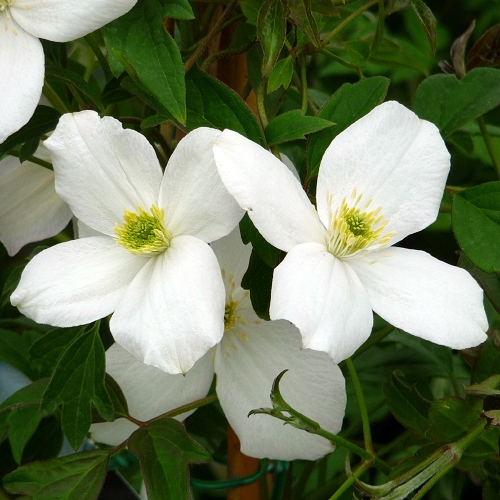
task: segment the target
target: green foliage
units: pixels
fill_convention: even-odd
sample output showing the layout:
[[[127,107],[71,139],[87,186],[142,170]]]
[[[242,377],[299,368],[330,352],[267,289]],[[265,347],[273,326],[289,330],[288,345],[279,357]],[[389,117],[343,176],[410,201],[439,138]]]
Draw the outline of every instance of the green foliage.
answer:
[[[330,127],[335,124],[320,117],[308,116],[304,116],[300,110],[293,110],[280,115],[270,122],[265,131],[268,144],[272,145],[288,141],[299,139],[305,139],[305,135]]]
[[[181,423],[173,419],[161,419],[150,423],[147,427],[139,429],[133,433],[129,440],[129,450],[139,458],[149,500],[181,500],[189,498],[188,477],[188,472],[187,468],[189,463],[197,463],[209,461],[211,457],[198,443],[189,437]]]
[[[235,92],[214,78],[194,67],[186,74],[186,83],[188,95],[187,130],[192,130],[201,126],[223,129],[228,128],[238,132],[261,145],[265,144],[262,131],[255,117],[247,106]]]
[[[395,371],[388,382],[384,386],[384,392],[389,408],[394,415],[404,426],[424,435],[428,427],[428,421],[427,416],[430,406],[430,402],[421,396],[415,386],[411,387],[404,383],[404,376],[401,372]]]
[[[60,358],[43,398],[42,409],[50,412],[54,410],[58,404],[62,404],[62,427],[71,445],[77,449],[88,430],[91,423],[91,403],[94,403],[100,414],[107,420],[113,420],[113,407],[104,385],[104,350],[99,336],[97,323],[94,327],[78,336],[67,348]]]
[[[263,50],[264,56],[262,64],[262,74],[266,75],[272,70],[275,65],[285,40],[285,34],[286,24],[282,2],[281,0],[266,0],[260,9],[257,24],[257,36],[261,44]]]
[[[97,497],[104,481],[111,452],[104,450],[93,450],[41,462],[36,462],[22,467],[4,477],[4,487],[11,493],[25,495],[26,500],[54,500],[58,499],[71,500],[91,500]]]
[[[105,31],[105,38],[110,58],[110,66],[116,78],[121,74],[123,66],[115,55],[120,54],[130,64],[130,68],[144,87],[172,114],[175,119],[184,124],[186,120],[186,92],[183,65],[179,50],[176,43],[165,30],[162,22],[163,16],[169,15],[168,2],[161,2],[157,0],[149,0],[145,2],[138,2],[134,8],[127,14],[107,25]]]
[[[290,57],[286,57],[288,58],[283,59],[276,64],[268,76],[269,77],[268,81],[267,92],[270,93],[276,90],[282,85],[286,90],[289,86],[293,75],[294,70],[292,61]]]
[[[471,71],[461,81],[452,75],[434,75],[424,80],[417,90],[413,104],[413,109],[419,117],[432,122],[438,126],[442,135],[446,137],[470,121],[482,115],[500,104],[500,70],[489,68],[478,68]]]
[[[13,134],[0,145],[0,157],[15,147],[22,145],[25,149],[24,159],[30,156],[38,146],[40,138],[42,135],[54,130],[61,114],[56,110],[48,106],[38,105],[33,115],[27,124],[23,126],[20,130]],[[31,154],[26,154],[27,151]]]
[[[452,216],[453,229],[458,242],[468,259],[477,267],[487,273],[493,273],[500,272],[500,182],[493,182],[471,188],[456,194],[454,198]]]

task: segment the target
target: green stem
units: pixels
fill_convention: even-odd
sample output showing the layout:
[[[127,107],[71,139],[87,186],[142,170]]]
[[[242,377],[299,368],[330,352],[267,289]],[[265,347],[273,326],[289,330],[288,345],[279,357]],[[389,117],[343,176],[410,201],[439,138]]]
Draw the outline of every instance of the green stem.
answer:
[[[306,115],[308,107],[308,92],[306,68],[306,57],[302,53],[299,61],[300,69],[301,81],[302,103],[301,110],[303,115]]]
[[[69,113],[70,111],[66,104],[62,100],[57,93],[46,80],[43,87],[43,94],[49,101],[52,106],[58,111],[62,114]]]
[[[334,495],[331,496],[329,500],[338,500],[347,489],[354,483],[355,479],[359,477],[360,475],[371,467],[371,462],[365,462],[360,465],[352,475],[346,479],[346,480],[337,490]]]
[[[174,417],[181,414],[210,404],[218,400],[218,396],[214,394],[187,404],[177,408],[169,411],[152,419],[146,422],[149,423],[164,418],[169,418]]]
[[[332,443],[342,447],[364,459],[366,461],[373,461],[373,465],[380,470],[385,473],[389,473],[391,470],[391,468],[372,453],[337,435],[331,433],[320,428],[321,429],[316,430],[315,433],[331,441]]]
[[[301,94],[302,94],[302,84],[300,79],[297,75],[295,71],[293,72],[292,78],[293,82]],[[317,114],[319,110],[309,96],[308,95],[307,101],[308,99],[308,105],[312,113],[315,115]]]
[[[359,405],[363,428],[364,441],[365,445],[365,449],[374,455],[374,450],[371,435],[370,425],[366,403],[364,397],[363,392],[360,381],[353,363],[351,358],[347,358],[346,363],[350,373],[354,386]]]
[[[254,45],[255,41],[253,40],[248,42],[242,46],[235,48],[231,48],[216,52],[212,54],[204,60],[200,69],[205,72],[209,66],[215,61],[225,57],[228,57],[240,54],[247,51]]]
[[[84,37],[84,39],[95,55],[104,73],[106,80],[110,80],[113,76],[108,62],[101,50],[98,43],[97,43],[92,35],[93,34],[89,34]]]
[[[353,69],[357,72],[360,79],[364,79],[364,76],[360,68],[354,64],[346,61],[341,58],[334,53],[333,52],[330,48],[326,47],[321,52],[325,54],[340,64],[351,69]]]
[[[37,164],[50,170],[54,170],[52,164],[48,162],[33,156],[31,156],[26,160],[36,164]],[[13,149],[8,152],[9,155],[15,157],[20,158],[20,153],[17,151]]]
[[[368,2],[353,12],[347,17],[328,34],[323,40],[320,45],[321,49],[323,49],[343,28],[361,14],[372,6],[378,3],[379,0],[369,0]]]
[[[498,177],[500,178],[500,162],[489,134],[484,120],[482,116],[477,118],[477,121],[486,146],[489,154],[492,160],[493,164],[496,169]]]
[[[189,58],[184,65],[184,71],[187,72],[196,62],[201,56],[212,40],[219,32],[222,29],[232,10],[235,6],[238,0],[230,0],[226,8],[212,29],[207,35],[203,41],[197,48],[193,54]]]
[[[264,99],[265,95],[265,91],[267,84],[267,79],[264,77],[261,81],[256,90],[257,109],[260,121],[264,130],[268,126],[269,122],[266,112]]]

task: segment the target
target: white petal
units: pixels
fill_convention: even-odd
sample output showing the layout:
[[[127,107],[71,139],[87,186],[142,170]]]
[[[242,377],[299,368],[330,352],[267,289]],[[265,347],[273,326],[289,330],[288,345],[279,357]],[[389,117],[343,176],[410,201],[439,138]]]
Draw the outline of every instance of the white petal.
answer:
[[[70,209],[56,193],[54,186],[54,174],[51,170],[27,161],[21,164],[17,158],[9,157],[0,162],[0,240],[6,247],[9,255],[14,255],[27,243],[38,241],[54,236],[64,229],[69,222],[72,215]]]
[[[190,133],[179,142],[168,163],[160,192],[160,204],[165,210],[165,218],[169,232],[174,236],[185,234],[195,236],[205,241],[210,242],[228,234],[237,224],[244,214],[232,196],[228,193],[221,180],[216,168],[212,148],[215,141],[222,133],[218,130],[207,128],[198,128]]]
[[[355,187],[357,195],[362,194],[365,202],[372,199],[369,211],[382,206],[382,213],[389,222],[385,231],[397,233],[391,243],[399,241],[408,235],[426,227],[436,219],[450,165],[450,156],[436,126],[420,119],[412,112],[397,102],[391,101],[379,106],[349,127],[335,138],[324,154],[321,164],[317,188],[317,205],[321,220],[325,223],[328,219],[327,191],[334,196],[333,202],[337,207],[345,196],[349,199]]]
[[[324,229],[319,220],[314,208],[300,184],[289,169],[271,153],[252,141],[231,130],[225,130],[215,144],[214,153],[219,172],[226,187],[243,209],[248,211],[250,217],[261,234],[276,247],[288,252],[296,244],[310,242],[325,242]]]
[[[240,235],[239,227],[236,227],[230,234],[210,244],[218,260],[222,273],[223,278],[226,285],[226,290],[229,294],[236,288],[240,287],[243,276],[247,270],[252,249],[250,244],[244,245]]]
[[[60,42],[65,42],[79,38],[101,27],[129,11],[135,4],[137,0],[87,0],[83,2],[79,0],[16,0],[11,8],[12,15],[22,27],[31,34],[44,39]]]
[[[195,237],[185,235],[173,239],[169,248],[159,256],[152,258],[136,277],[126,292],[110,321],[110,328],[115,340],[136,357],[148,364],[170,373],[186,373],[193,365],[202,356],[221,339],[224,328],[224,287],[216,257],[208,245]]]
[[[123,221],[124,210],[137,211],[137,205],[146,210],[158,202],[158,196],[162,175],[161,168],[153,149],[144,136],[132,130],[123,129],[119,121],[110,117],[99,118],[98,113],[91,111],[63,115],[54,133],[44,144],[51,151],[56,179],[56,191],[68,204],[76,216],[92,228],[113,237],[115,224]]]
[[[214,373],[213,364],[210,360],[210,354],[204,356],[184,375],[172,375],[141,362],[125,350],[115,343],[106,351],[106,370],[120,386],[127,401],[129,414],[138,420],[145,421],[206,396],[210,388]],[[121,418],[111,422],[100,423],[92,425],[90,430],[92,437],[95,441],[115,446],[127,439],[137,426],[128,420]],[[173,418],[181,421],[188,417],[194,410],[179,415]]]
[[[304,459],[315,460],[332,451],[334,447],[328,440],[288,425],[268,415],[257,414],[247,417],[249,411],[263,407],[271,407],[270,394],[273,381],[282,370],[289,369],[280,382],[281,395],[292,407],[318,423],[325,429],[336,434],[341,428],[346,402],[344,379],[340,370],[326,354],[308,349],[301,350],[300,334],[296,328],[286,321],[273,321],[257,324],[247,323],[244,336],[238,327],[227,332],[217,348],[215,362],[217,378],[217,392],[220,403],[230,424],[240,439],[242,452],[253,457],[285,460]]]
[[[128,253],[113,240],[106,236],[79,239],[60,244],[43,251],[30,261],[23,272],[18,286],[11,297],[11,303],[18,308],[23,314],[39,323],[63,327],[75,326],[89,323],[110,314],[115,308],[123,293],[134,277],[147,260]]]
[[[8,8],[5,12],[0,12],[0,97],[1,108],[0,119],[0,143],[27,123],[33,114],[41,96],[44,78],[44,56],[42,46],[39,40],[25,31],[12,19],[7,19]]]
[[[385,251],[372,252],[365,258],[351,261],[353,267],[365,287],[374,311],[394,326],[429,341],[457,349],[462,349],[475,346],[486,340],[487,321],[483,305],[483,292],[473,278],[464,270],[439,261],[425,252],[393,247]],[[367,261],[377,260],[373,265]]]
[[[356,274],[349,265],[330,254],[323,245],[312,243],[297,246],[288,253],[284,260],[274,271],[270,311],[271,319],[286,319],[294,323],[302,334],[304,347],[329,353],[336,364],[352,355],[359,346],[369,337],[373,322],[373,316],[367,295]]]

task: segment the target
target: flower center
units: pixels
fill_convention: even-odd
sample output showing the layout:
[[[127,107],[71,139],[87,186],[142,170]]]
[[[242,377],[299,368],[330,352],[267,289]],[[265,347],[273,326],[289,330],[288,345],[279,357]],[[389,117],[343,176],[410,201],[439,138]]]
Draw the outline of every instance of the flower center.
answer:
[[[236,301],[231,298],[226,304],[225,308],[224,319],[224,330],[225,332],[235,327],[235,326],[242,318],[242,316],[236,316],[236,313],[238,305],[238,301]]]
[[[141,207],[138,207],[138,213],[125,210],[123,215],[124,220],[123,224],[116,224],[114,230],[117,237],[117,243],[124,247],[128,251],[134,254],[145,254],[152,253],[157,254],[166,250],[170,244],[170,237],[163,223],[164,215],[164,210],[152,205],[149,212],[144,211]]]
[[[349,200],[344,197],[340,205],[333,210],[332,206],[333,196],[327,192],[327,199],[330,207],[329,216],[329,223],[327,241],[327,247],[330,253],[340,258],[347,258],[356,254],[363,250],[367,253],[372,250],[385,248],[390,240],[396,233],[392,232],[384,232],[388,222],[381,213],[382,206],[370,211],[371,199],[366,202],[362,202],[362,194],[358,195],[354,187]]]

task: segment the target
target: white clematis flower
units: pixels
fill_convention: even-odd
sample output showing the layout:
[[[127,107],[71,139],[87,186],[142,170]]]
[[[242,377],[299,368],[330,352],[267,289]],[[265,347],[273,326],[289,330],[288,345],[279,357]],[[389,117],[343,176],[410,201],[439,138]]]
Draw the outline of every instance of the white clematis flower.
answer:
[[[40,38],[58,42],[65,42],[79,38],[101,27],[129,11],[135,4],[136,0],[49,0],[0,0],[0,87],[0,101],[2,112],[0,116],[0,143],[29,121],[41,96],[44,78],[44,55]]]
[[[391,324],[421,338],[457,349],[475,346],[486,340],[487,321],[483,306],[481,289],[466,271],[446,264],[421,251],[390,247],[408,235],[426,227],[436,219],[450,163],[449,155],[437,128],[396,102],[388,102],[379,106],[338,135],[326,150],[320,166],[316,192],[317,209],[312,205],[303,189],[287,168],[268,151],[232,131],[225,130],[214,146],[217,167],[228,190],[248,213],[261,234],[271,243],[288,254],[274,272],[270,312],[271,319],[289,319],[301,330],[304,347],[327,352],[336,363],[348,357],[369,337],[373,322],[372,309]]]
[[[243,245],[237,228],[228,236],[212,244],[220,264],[226,289],[226,304],[224,316],[225,332],[222,341],[213,349],[210,374],[199,367],[205,358],[197,362],[187,374],[193,384],[208,388],[215,370],[217,377],[216,391],[221,405],[230,424],[240,439],[242,452],[252,457],[288,460],[299,459],[315,460],[332,451],[334,447],[328,440],[295,428],[267,415],[258,414],[247,417],[250,410],[271,405],[269,397],[273,381],[283,369],[288,369],[280,384],[281,394],[291,406],[317,422],[325,429],[337,434],[341,427],[346,403],[345,384],[341,371],[325,353],[300,348],[300,335],[297,329],[287,321],[261,321],[253,310],[247,292],[242,289],[240,283],[249,261],[251,247]],[[149,401],[156,401],[152,408],[160,408],[159,414],[175,407],[169,386],[176,378],[136,362],[129,369],[121,350],[116,347],[106,353],[107,363],[126,395],[132,412],[132,408],[146,408]],[[131,423],[118,428],[118,422],[93,425],[95,440],[110,444],[121,442],[134,430]],[[191,373],[194,369],[201,373],[197,381]],[[121,374],[134,370],[135,376],[126,377]],[[147,385],[148,391],[142,390]]]
[[[52,155],[58,193],[68,204],[77,218],[99,234],[57,245],[38,254],[26,267],[10,300],[22,313],[38,322],[64,327],[85,324],[113,313],[110,323],[111,332],[119,344],[142,361],[171,373],[184,373],[213,346],[220,341],[223,334],[224,288],[217,260],[208,243],[229,233],[244,214],[223,186],[216,169],[211,147],[221,132],[213,129],[199,128],[180,141],[163,174],[154,151],[144,136],[134,131],[123,129],[120,122],[110,117],[100,118],[94,111],[63,115],[52,136],[45,143]]]
[[[67,205],[56,193],[54,183],[54,175],[53,171],[28,161],[21,163],[16,157],[9,157],[0,161],[0,240],[5,246],[9,255],[15,255],[24,245],[51,237],[59,233],[69,222],[72,216],[71,211]],[[37,158],[46,159],[50,157],[47,150],[42,146],[36,152]]]

